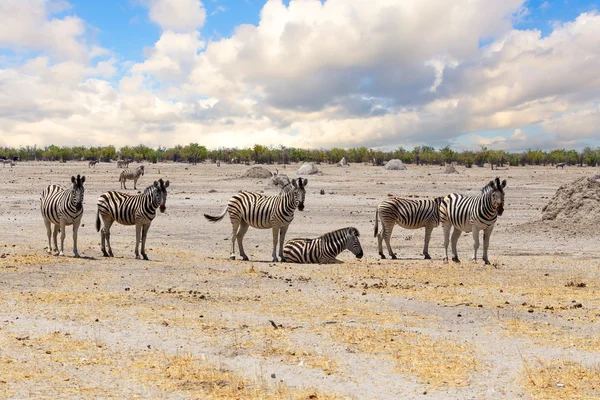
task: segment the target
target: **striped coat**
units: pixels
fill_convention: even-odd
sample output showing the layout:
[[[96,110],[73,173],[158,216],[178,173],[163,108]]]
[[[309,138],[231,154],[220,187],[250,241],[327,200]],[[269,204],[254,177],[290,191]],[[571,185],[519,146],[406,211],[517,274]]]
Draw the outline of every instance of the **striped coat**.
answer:
[[[59,255],[64,255],[64,242],[66,234],[65,226],[73,225],[73,251],[75,257],[79,257],[77,246],[77,235],[83,212],[84,188],[85,176],[76,175],[71,177],[72,187],[68,188],[58,185],[50,185],[42,192],[40,200],[40,207],[46,228],[48,240],[48,253],[52,253],[53,249]],[[57,237],[59,229],[61,233],[61,244],[60,251],[58,250]],[[51,236],[53,236],[54,248],[52,247]],[[52,234],[51,224],[54,224],[54,230]]]
[[[134,180],[134,190],[138,188],[136,186],[139,178],[144,175],[144,166],[142,165],[134,170],[125,169],[120,173],[119,180],[122,189],[126,189],[126,180]]]
[[[146,260],[148,259],[145,250],[146,237],[151,224],[156,215],[157,208],[163,213],[166,209],[167,189],[169,186],[169,181],[164,181],[160,179],[152,185],[146,188],[143,193],[135,195],[113,191],[106,192],[99,197],[97,204],[96,229],[100,231],[101,224],[100,220],[102,219],[104,226],[101,231],[101,248],[102,252],[105,257],[114,257],[110,242],[110,229],[113,223],[115,222],[125,225],[136,225],[136,244],[135,249],[136,259],[140,258],[139,246],[141,241],[141,255]],[[106,244],[108,247],[108,252],[106,249]]]
[[[298,238],[287,241],[284,247],[283,252],[286,262],[301,263],[333,263],[339,261],[335,258],[345,250],[349,250],[359,259],[363,257],[363,251],[359,239],[359,231],[353,227],[345,228],[330,232],[314,239]]]

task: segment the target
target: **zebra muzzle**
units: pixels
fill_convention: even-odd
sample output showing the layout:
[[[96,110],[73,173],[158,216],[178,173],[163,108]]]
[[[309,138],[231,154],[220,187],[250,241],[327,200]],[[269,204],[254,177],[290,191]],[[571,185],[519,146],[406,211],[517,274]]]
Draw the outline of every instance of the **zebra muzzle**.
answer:
[[[82,208],[82,203],[77,203],[76,206],[75,205],[77,211],[80,211]]]
[[[163,204],[162,203],[159,207],[161,213],[164,213],[166,209],[166,206]]]
[[[362,251],[358,254],[356,254],[356,258],[361,259],[363,257],[363,253]]]
[[[303,211],[304,207],[304,204],[303,203],[299,203],[298,205],[298,209],[299,211]]]

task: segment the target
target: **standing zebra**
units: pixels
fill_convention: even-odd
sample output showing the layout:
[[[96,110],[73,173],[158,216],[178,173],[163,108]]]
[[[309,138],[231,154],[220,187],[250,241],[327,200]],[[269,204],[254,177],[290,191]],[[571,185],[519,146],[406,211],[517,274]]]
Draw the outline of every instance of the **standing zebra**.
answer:
[[[117,168],[128,168],[129,162],[129,160],[124,160],[120,159],[118,160],[117,161]]]
[[[73,251],[75,257],[79,257],[77,246],[77,234],[83,213],[84,188],[85,176],[76,175],[78,177],[72,176],[71,181],[73,185],[70,189],[56,184],[50,185],[41,193],[40,204],[41,211],[46,227],[48,239],[48,253],[52,253],[53,249],[51,239],[51,224],[54,224],[53,239],[55,252],[59,255],[63,257],[64,243],[66,232],[65,227],[68,225],[73,225]],[[61,244],[60,251],[58,250],[57,237],[59,229],[61,232]]]
[[[396,224],[406,229],[414,229],[425,228],[425,241],[423,251],[424,259],[431,259],[428,250],[432,229],[440,225],[440,218],[439,207],[444,197],[439,197],[434,199],[417,199],[395,198],[387,199],[378,204],[376,211],[374,235],[378,238],[378,248],[379,254],[382,259],[386,258],[383,252],[382,242],[385,239],[388,252],[392,259],[397,259],[396,255],[392,250],[390,243],[393,227]],[[378,233],[378,224],[381,219],[382,230]]]
[[[134,190],[137,189],[136,186],[139,177],[144,175],[144,166],[142,165],[135,169],[136,170],[123,169],[119,177],[119,181],[121,184],[121,188],[127,189],[125,185],[126,184],[126,180],[133,180],[134,182]]]
[[[502,216],[504,209],[504,189],[506,185],[506,180],[501,181],[498,177],[491,181],[481,190],[481,194],[477,196],[469,196],[458,194],[451,194],[445,197],[440,206],[440,218],[444,231],[444,238],[445,256],[444,261],[448,262],[448,246],[451,226],[454,226],[452,237],[452,261],[460,262],[457,255],[457,242],[462,232],[472,232],[474,241],[472,261],[477,261],[477,252],[479,245],[479,231],[483,229],[483,259],[485,264],[489,264],[488,253],[489,241],[498,216]]]
[[[110,241],[110,228],[114,221],[124,225],[136,225],[136,245],[135,249],[136,259],[141,258],[138,249],[141,240],[141,254],[144,260],[148,260],[145,250],[146,237],[152,221],[155,217],[157,208],[160,208],[161,213],[166,210],[167,189],[169,186],[169,181],[164,182],[160,179],[152,185],[146,188],[143,193],[135,195],[113,191],[106,192],[100,196],[97,202],[98,209],[97,210],[96,225],[97,231],[100,231],[100,216],[104,224],[101,234],[101,249],[105,257],[113,257]],[[105,241],[108,247],[108,252],[106,251]]]
[[[303,211],[307,183],[307,179],[298,178],[298,180],[294,179],[283,187],[279,195],[273,196],[266,196],[256,193],[243,191],[233,196],[221,214],[217,216],[204,215],[206,219],[212,222],[220,221],[228,211],[232,225],[232,247],[230,258],[235,260],[235,242],[237,238],[240,255],[244,261],[248,259],[243,247],[243,238],[250,226],[259,229],[272,229],[273,235],[273,249],[272,253],[273,261],[277,261],[277,242],[279,236],[279,255],[284,262],[283,248],[286,232],[294,217],[294,212],[297,206],[299,211]]]
[[[285,258],[286,262],[301,263],[317,263],[321,264],[339,262],[336,258],[342,251],[349,250],[359,259],[363,257],[363,251],[359,239],[359,231],[353,227],[348,227],[327,233],[315,239],[298,238],[287,241],[283,249],[283,254]]]
[[[91,160],[90,162],[89,160],[88,167],[96,166],[95,165],[100,161],[96,160]]]

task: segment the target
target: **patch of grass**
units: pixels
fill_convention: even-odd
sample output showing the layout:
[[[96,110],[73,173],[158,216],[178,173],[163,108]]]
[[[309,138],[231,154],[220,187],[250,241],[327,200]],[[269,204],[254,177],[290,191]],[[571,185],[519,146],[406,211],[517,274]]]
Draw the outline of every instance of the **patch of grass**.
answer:
[[[377,356],[386,356],[396,360],[396,369],[398,373],[412,375],[418,377],[420,381],[430,384],[432,388],[439,388],[451,386],[467,386],[469,382],[469,376],[478,369],[474,350],[455,341],[435,339],[417,332],[388,329],[376,329],[365,327],[336,326],[329,329],[329,335],[333,340],[349,344],[354,351]]]
[[[525,362],[522,384],[534,399],[552,400],[557,399],[567,399],[590,400],[600,398],[600,367],[588,368],[579,363],[571,361],[556,361],[545,363],[540,360],[530,362]]]
[[[597,351],[600,349],[600,337],[591,334],[583,336],[572,332],[571,328],[565,327],[558,327],[546,323],[536,322],[528,322],[514,319],[510,319],[502,322],[504,333],[510,336],[531,339],[540,345],[552,345],[565,348],[574,347],[582,350]]]

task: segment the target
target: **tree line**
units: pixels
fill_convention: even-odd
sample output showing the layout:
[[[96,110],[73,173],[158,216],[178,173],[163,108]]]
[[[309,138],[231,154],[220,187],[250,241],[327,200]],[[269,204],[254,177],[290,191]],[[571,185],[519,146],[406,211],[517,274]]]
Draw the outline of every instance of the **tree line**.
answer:
[[[557,149],[548,151],[528,149],[521,152],[511,152],[489,149],[483,145],[478,151],[465,150],[461,151],[454,151],[448,146],[437,149],[430,146],[417,146],[410,150],[401,147],[391,151],[384,151],[362,147],[346,149],[341,148],[321,149],[306,149],[282,146],[263,146],[258,144],[248,148],[223,147],[211,150],[197,143],[191,143],[185,146],[180,145],[170,148],[160,146],[154,149],[142,144],[135,146],[126,146],[118,149],[113,145],[93,147],[77,146],[65,146],[61,147],[54,145],[44,147],[24,146],[18,148],[0,147],[0,158],[8,158],[29,161],[37,160],[54,161],[98,160],[104,162],[114,161],[118,159],[154,163],[167,161],[193,163],[203,162],[207,160],[234,163],[284,164],[309,161],[319,163],[337,163],[344,157],[351,163],[372,163],[376,165],[382,165],[390,159],[398,159],[408,164],[442,165],[452,163],[468,167],[489,165],[493,168],[496,166],[553,165],[557,164],[597,166],[600,162],[600,148],[585,147],[581,152],[573,149]]]

